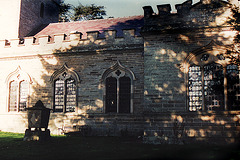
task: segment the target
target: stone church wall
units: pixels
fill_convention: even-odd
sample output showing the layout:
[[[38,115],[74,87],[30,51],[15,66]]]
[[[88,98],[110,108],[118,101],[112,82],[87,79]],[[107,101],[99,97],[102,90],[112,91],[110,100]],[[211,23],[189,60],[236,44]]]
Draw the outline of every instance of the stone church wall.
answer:
[[[195,142],[214,143],[232,143],[239,142],[240,132],[240,111],[202,111],[190,112],[187,103],[187,69],[186,62],[188,57],[207,50],[211,53],[223,51],[222,46],[231,44],[234,34],[228,26],[220,27],[218,23],[223,19],[213,19],[214,13],[221,13],[216,10],[200,14],[201,5],[208,1],[202,0],[193,7],[190,0],[176,6],[179,13],[171,14],[169,5],[158,6],[159,15],[153,14],[151,7],[144,7],[145,17],[145,24],[142,29],[142,37],[135,36],[134,30],[123,30],[123,37],[115,37],[115,31],[105,31],[105,38],[98,38],[99,31],[88,32],[86,38],[82,40],[80,32],[72,32],[68,38],[62,33],[53,36],[42,35],[36,39],[32,37],[25,37],[24,42],[19,39],[1,40],[0,45],[1,56],[0,61],[0,68],[1,72],[0,83],[1,88],[0,93],[0,131],[24,132],[27,127],[26,112],[12,113],[8,111],[8,77],[14,73],[23,72],[31,81],[29,101],[29,107],[33,106],[37,100],[41,100],[47,108],[53,108],[53,85],[50,80],[54,73],[64,66],[76,72],[81,77],[77,92],[78,98],[76,112],[72,113],[58,113],[52,112],[50,117],[49,128],[53,134],[79,134],[85,136],[134,136],[142,139],[144,143],[167,144],[182,144]],[[133,83],[133,113],[128,114],[104,113],[104,88],[102,84],[102,78],[105,71],[118,63],[132,71],[136,78]],[[210,17],[211,23],[207,22]]]
[[[9,41],[9,45],[2,41],[0,63],[1,75],[0,80],[1,86],[4,86],[1,92],[0,100],[2,103],[0,112],[1,126],[2,131],[24,132],[27,126],[26,113],[23,112],[15,113],[8,112],[8,84],[7,77],[19,67],[23,73],[27,73],[32,81],[30,88],[29,102],[28,106],[31,107],[35,104],[37,100],[41,100],[47,108],[52,108],[53,104],[53,85],[50,81],[51,77],[55,71],[59,70],[63,65],[67,65],[71,69],[75,71],[80,77],[80,81],[77,92],[78,105],[74,113],[51,113],[49,128],[53,134],[60,134],[66,131],[77,131],[79,126],[90,125],[93,129],[95,135],[105,135],[111,131],[112,124],[108,128],[108,132],[105,128],[107,124],[113,123],[118,114],[105,114],[103,103],[103,96],[104,89],[102,86],[102,79],[103,73],[117,63],[119,63],[133,72],[136,78],[133,83],[133,115],[127,114],[120,116],[124,122],[118,130],[110,135],[118,135],[120,130],[125,130],[127,121],[124,119],[130,116],[133,117],[143,113],[143,63],[143,42],[141,37],[135,37],[134,30],[124,30],[124,37],[109,37],[98,39],[97,32],[92,32],[88,33],[87,39],[81,39],[80,33],[72,33],[68,40],[64,40],[64,34],[58,34],[53,37],[45,36],[40,37],[33,43],[34,37],[26,37],[23,44],[19,44],[19,39],[14,39]],[[108,119],[103,124],[99,121],[104,119]],[[1,123],[8,119],[11,120],[7,123]],[[110,32],[114,31],[106,31],[106,35]],[[139,124],[137,131],[141,128]]]
[[[151,125],[145,129],[144,135],[146,133],[145,141],[155,143],[177,143],[206,142],[212,143],[229,142],[237,142],[239,137],[239,111],[234,111],[230,112],[226,111],[218,112],[205,111],[195,112],[190,112],[188,106],[188,68],[190,64],[186,63],[190,57],[205,52],[209,54],[221,54],[227,50],[222,46],[227,46],[232,44],[235,34],[225,22],[230,13],[226,2],[215,0],[207,1],[203,0],[193,5],[190,0],[176,6],[177,13],[171,13],[171,5],[158,5],[158,14],[154,14],[152,8],[148,6],[143,7],[144,11],[144,26],[142,30],[142,35],[144,39],[144,104],[146,115],[152,115],[149,121]],[[215,46],[211,44],[219,44]],[[212,58],[209,62],[214,60]]]
[[[200,2],[193,7],[191,1],[187,1],[182,4],[176,5],[177,13],[170,13],[171,10],[170,5],[158,5],[159,13],[157,16],[152,14],[152,9],[149,5],[144,8],[145,14],[145,24],[142,31],[145,47],[144,49],[145,53],[144,63],[145,74],[144,78],[145,92],[145,106],[147,110],[155,112],[170,111],[186,111],[187,109],[186,105],[187,85],[187,71],[181,69],[182,65],[188,56],[193,52],[204,46],[206,46],[212,41],[213,41],[220,45],[229,45],[232,43],[234,35],[229,26],[225,25],[220,27],[220,25],[226,21],[226,16],[229,10],[229,8],[216,9],[208,8]]]

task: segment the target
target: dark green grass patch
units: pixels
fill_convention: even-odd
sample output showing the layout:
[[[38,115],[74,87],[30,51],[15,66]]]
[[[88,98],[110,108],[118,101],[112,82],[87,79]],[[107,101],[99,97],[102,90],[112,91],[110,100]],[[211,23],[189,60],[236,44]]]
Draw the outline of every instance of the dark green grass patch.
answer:
[[[31,142],[22,141],[24,134],[16,134],[10,133],[0,132],[0,160],[49,160],[59,160],[63,159],[72,160],[70,159],[79,160],[77,159],[86,160],[119,160],[130,159],[134,160],[157,159],[172,159],[176,160],[180,159],[189,160],[187,159],[202,160],[212,160],[216,159],[217,160],[221,159],[236,160],[240,159],[240,152],[237,146],[231,145],[224,145],[220,146],[214,145],[202,145],[197,144],[185,145],[159,145],[143,144],[137,139],[130,138],[110,137],[95,137],[53,136],[50,141],[46,142],[37,142],[29,141]]]

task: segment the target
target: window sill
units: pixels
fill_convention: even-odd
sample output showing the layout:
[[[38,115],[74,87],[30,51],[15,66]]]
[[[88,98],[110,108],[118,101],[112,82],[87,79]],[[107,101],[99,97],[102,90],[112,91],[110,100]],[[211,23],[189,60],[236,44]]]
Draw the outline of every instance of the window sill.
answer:
[[[27,111],[22,111],[20,112],[6,112],[6,114],[11,115],[26,115],[27,113]]]

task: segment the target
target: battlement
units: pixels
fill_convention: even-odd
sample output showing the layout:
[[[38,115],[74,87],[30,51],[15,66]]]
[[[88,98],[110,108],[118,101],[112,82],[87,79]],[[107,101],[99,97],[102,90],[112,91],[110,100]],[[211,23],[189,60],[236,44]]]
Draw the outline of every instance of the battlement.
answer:
[[[210,27],[215,27],[222,26],[226,21],[229,16],[225,14],[229,7],[229,2],[224,1],[220,0],[201,0],[197,3],[193,4],[192,0],[188,0],[180,4],[175,4],[176,12],[172,12],[171,5],[169,4],[157,5],[158,14],[154,13],[151,6],[147,6],[143,7],[144,13],[144,26],[142,32],[155,31],[159,31],[161,32],[165,30],[175,30],[180,30],[180,31],[199,28]]]
[[[184,14],[190,12],[191,8],[197,5],[203,4],[204,5],[208,5],[212,3],[228,3],[220,0],[200,0],[198,3],[194,4],[193,4],[192,0],[187,0],[181,4],[177,4],[176,3],[175,8],[177,11],[176,13],[171,13],[172,9],[171,10],[171,5],[169,4],[157,5],[158,13],[159,16],[164,16],[172,14]],[[153,11],[152,7],[150,6],[145,6],[143,7],[144,11],[144,17],[149,17],[155,15],[156,15]],[[232,3],[236,3],[235,0],[228,0]],[[235,2],[232,2],[233,1]]]
[[[182,14],[186,12],[189,12],[191,7],[192,7],[192,0],[188,0],[183,3],[181,4],[176,4],[175,7],[177,11],[177,14]],[[158,13],[159,16],[164,16],[172,14],[171,11],[172,11],[171,6],[170,4],[165,4],[161,5],[157,5]],[[144,17],[150,17],[154,15],[155,15],[151,6],[145,6],[143,7],[144,11]]]
[[[87,50],[89,51],[103,48],[108,49],[114,49],[114,47],[118,48],[122,45],[127,46],[134,46],[134,45],[142,47],[143,43],[143,38],[135,34],[135,29],[122,29],[123,35],[122,37],[117,37],[117,30],[104,30],[103,33],[104,35],[100,37],[100,31],[92,31],[86,32],[86,38],[82,38],[83,34],[78,31],[73,31],[68,34],[60,33],[52,35],[41,35],[37,37],[27,37],[20,39],[0,40],[0,45],[1,57],[18,56],[29,54],[33,55],[37,52],[40,54],[48,54],[53,53],[57,50],[59,52],[66,52],[71,50],[71,48],[78,48],[78,51],[83,51]]]

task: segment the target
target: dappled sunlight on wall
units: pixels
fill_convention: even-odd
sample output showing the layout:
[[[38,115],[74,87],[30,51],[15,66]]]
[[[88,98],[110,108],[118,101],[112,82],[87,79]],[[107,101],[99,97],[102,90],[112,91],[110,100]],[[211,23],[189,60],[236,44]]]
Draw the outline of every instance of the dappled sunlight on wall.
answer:
[[[198,113],[197,115],[193,114],[178,114],[174,113],[168,114],[162,114],[162,117],[153,117],[145,121],[152,126],[144,131],[144,141],[151,141],[151,143],[160,144],[174,144],[197,143],[201,142],[206,143],[217,143],[215,144],[224,143],[237,143],[238,141],[240,125],[240,112],[235,112],[230,114],[229,112],[221,113]]]
[[[161,38],[153,36],[148,40],[148,36],[145,37],[145,46],[147,46],[145,49],[145,95],[147,95],[145,99],[151,103],[147,102],[149,107],[145,108],[151,110],[154,112],[159,112],[162,110],[180,110],[185,108],[178,108],[182,103],[184,107],[184,96],[186,89],[184,82],[184,73],[182,73],[177,64],[181,64],[182,60],[186,58],[187,52],[183,49],[175,45],[175,35],[168,38],[167,40],[162,37]]]
[[[41,36],[36,39],[34,46],[40,50],[39,52],[33,61],[34,64],[30,72],[33,76],[33,81],[34,81],[31,98],[33,104],[36,100],[41,99],[46,107],[53,108],[54,104],[54,81],[55,73],[60,73],[61,68],[66,65],[68,69],[76,72],[80,78],[77,91],[77,105],[74,112],[64,113],[57,113],[53,110],[51,114],[49,127],[52,133],[59,134],[70,132],[79,132],[84,127],[90,126],[95,127],[96,134],[103,135],[110,135],[119,134],[121,129],[122,130],[127,128],[122,126],[119,130],[116,126],[118,122],[112,117],[108,119],[104,117],[109,115],[104,113],[103,85],[101,79],[102,74],[114,64],[119,61],[132,70],[140,78],[135,83],[134,89],[137,93],[134,96],[133,101],[138,103],[133,110],[136,112],[141,109],[142,104],[140,102],[143,79],[142,76],[143,69],[142,68],[143,60],[142,56],[143,48],[143,43],[142,38],[134,35],[134,29],[129,29],[124,31],[124,37],[115,37],[116,35],[111,31],[106,31],[107,37],[103,38],[98,38],[98,32],[87,33],[87,39],[81,39],[81,32],[75,32],[70,35],[69,39],[64,40],[64,34],[56,35],[53,37],[45,36]],[[31,48],[28,43],[22,48]],[[95,125],[97,121],[101,126]],[[98,117],[94,118],[96,114]],[[12,43],[13,46],[16,43]]]

